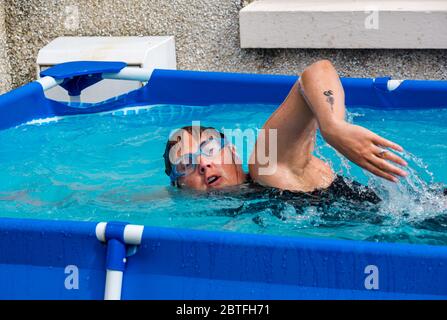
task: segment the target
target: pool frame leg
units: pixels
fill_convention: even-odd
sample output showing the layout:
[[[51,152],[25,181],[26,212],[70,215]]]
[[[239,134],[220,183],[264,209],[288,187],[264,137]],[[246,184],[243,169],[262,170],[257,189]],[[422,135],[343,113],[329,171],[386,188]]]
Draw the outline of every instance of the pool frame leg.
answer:
[[[144,230],[144,226],[133,225],[129,225],[125,223],[117,222],[111,222],[107,223],[101,222],[96,227],[96,235],[99,241],[106,242],[107,246],[106,273],[106,279],[104,296],[104,300],[121,300],[122,284],[125,268],[127,261],[126,245],[137,245],[141,244],[142,235]]]

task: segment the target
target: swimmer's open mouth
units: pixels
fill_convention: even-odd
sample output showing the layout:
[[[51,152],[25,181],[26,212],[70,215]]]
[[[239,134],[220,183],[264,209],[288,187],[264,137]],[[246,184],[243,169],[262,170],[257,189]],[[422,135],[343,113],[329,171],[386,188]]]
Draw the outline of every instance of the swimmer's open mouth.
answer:
[[[220,180],[221,177],[219,176],[213,175],[209,177],[206,180],[207,185],[210,186],[214,186],[218,184]]]

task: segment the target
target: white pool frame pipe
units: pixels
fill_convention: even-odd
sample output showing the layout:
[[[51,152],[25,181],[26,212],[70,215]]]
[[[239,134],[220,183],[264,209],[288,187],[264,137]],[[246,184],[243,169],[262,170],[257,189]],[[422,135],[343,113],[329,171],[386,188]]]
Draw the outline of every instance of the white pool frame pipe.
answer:
[[[101,76],[105,79],[131,80],[135,81],[148,82],[152,74],[153,70],[144,69],[135,67],[124,67],[120,72],[116,73],[105,73]]]
[[[123,275],[123,271],[112,270],[106,269],[106,279],[104,296],[104,300],[120,300],[121,298]],[[126,225],[124,229],[123,235],[124,243],[127,245],[140,245],[144,229],[144,226],[138,225]],[[99,222],[96,227],[96,236],[99,241],[103,242],[107,242],[106,235],[107,222]],[[125,257],[123,262],[127,262]]]
[[[123,272],[119,271],[111,270],[106,270],[106,279],[104,296],[104,300],[121,300],[122,285],[123,277]]]
[[[400,80],[392,79],[387,81],[387,87],[388,91],[392,91],[398,88],[404,80]]]
[[[46,91],[59,85],[64,80],[60,79],[57,80],[52,77],[48,76],[47,76],[36,80],[36,82],[40,83],[44,91]]]
[[[148,82],[152,75],[153,70],[144,69],[135,67],[124,67],[120,72],[116,73],[106,73],[102,74],[103,79],[131,80],[133,81]],[[60,79],[57,80],[49,76],[36,80],[36,81],[42,85],[44,91],[48,90],[60,84],[64,80]],[[387,88],[390,92],[398,88],[404,80],[390,79],[387,84]],[[73,97],[72,102],[79,102],[79,97]]]
[[[153,70],[143,69],[135,67],[124,67],[120,72],[116,73],[103,73],[102,75],[103,79],[131,80],[136,81],[147,82],[151,77]],[[44,91],[46,91],[57,86],[64,81],[61,79],[55,79],[49,76],[45,76],[35,81],[42,85]]]

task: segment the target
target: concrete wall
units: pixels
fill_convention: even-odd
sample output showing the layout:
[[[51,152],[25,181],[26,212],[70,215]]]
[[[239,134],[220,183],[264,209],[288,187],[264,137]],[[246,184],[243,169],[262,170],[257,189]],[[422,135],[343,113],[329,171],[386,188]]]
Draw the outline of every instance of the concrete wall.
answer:
[[[6,28],[5,21],[4,8],[5,2],[4,0],[0,0],[0,93],[6,92],[10,89],[10,85],[9,66],[9,62],[7,56],[7,48],[6,50],[7,43]]]
[[[35,62],[38,50],[54,38],[63,35],[88,35],[111,36],[142,35],[174,35],[176,40],[178,69],[293,74],[298,73],[308,64],[320,58],[327,58],[333,61],[342,76],[371,77],[389,75],[395,78],[447,79],[447,62],[445,50],[363,50],[247,49],[241,49],[239,39],[239,10],[250,1],[237,0],[42,0],[0,0],[5,5],[8,51],[13,87],[21,85],[35,78]],[[4,64],[0,54],[0,69]]]

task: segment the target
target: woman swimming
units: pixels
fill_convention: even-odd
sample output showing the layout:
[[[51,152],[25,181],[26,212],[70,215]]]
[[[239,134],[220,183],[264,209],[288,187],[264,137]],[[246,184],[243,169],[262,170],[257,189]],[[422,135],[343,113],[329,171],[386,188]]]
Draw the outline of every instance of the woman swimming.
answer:
[[[293,86],[285,100],[263,125],[264,133],[259,135],[249,162],[249,172],[245,173],[237,156],[235,147],[227,142],[223,134],[212,128],[190,126],[178,130],[171,135],[167,143],[164,155],[166,173],[170,178],[172,184],[182,188],[207,191],[226,188],[247,183],[254,188],[272,188],[298,194],[319,195],[331,194],[373,203],[381,200],[371,190],[359,187],[358,184],[347,183],[344,178],[336,175],[328,164],[313,155],[317,127],[328,143],[348,159],[376,175],[390,181],[397,182],[399,177],[404,177],[408,174],[398,166],[407,166],[406,162],[390,150],[403,151],[402,147],[364,128],[345,121],[345,110],[344,91],[337,73],[332,64],[326,60],[321,60],[306,68],[299,79]],[[273,160],[267,163],[259,154],[271,154],[275,153]]]

